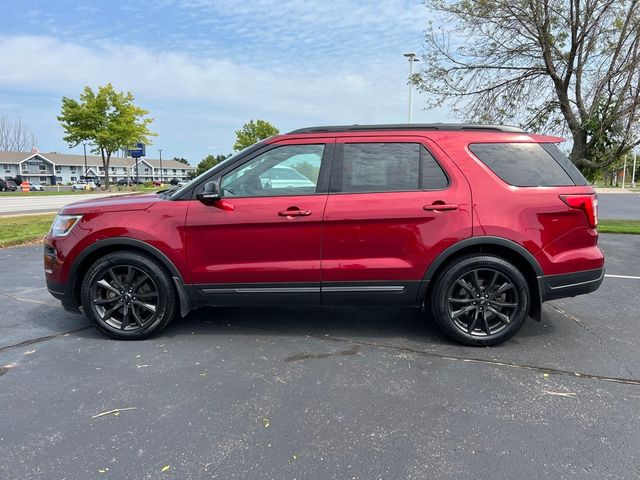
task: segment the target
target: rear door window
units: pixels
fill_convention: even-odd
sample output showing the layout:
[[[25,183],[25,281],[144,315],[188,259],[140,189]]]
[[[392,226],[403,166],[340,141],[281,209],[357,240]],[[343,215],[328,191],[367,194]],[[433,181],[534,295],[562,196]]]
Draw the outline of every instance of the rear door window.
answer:
[[[551,153],[542,145],[537,143],[484,143],[470,145],[468,149],[499,177],[508,184],[521,187],[587,185],[586,181],[574,165],[558,150]],[[558,153],[567,160],[561,164],[555,157]]]
[[[344,147],[342,166],[342,172],[341,191],[347,193],[370,192],[405,191],[425,189],[438,189],[445,188],[448,184],[448,180],[442,169],[425,147],[418,143],[346,143]]]

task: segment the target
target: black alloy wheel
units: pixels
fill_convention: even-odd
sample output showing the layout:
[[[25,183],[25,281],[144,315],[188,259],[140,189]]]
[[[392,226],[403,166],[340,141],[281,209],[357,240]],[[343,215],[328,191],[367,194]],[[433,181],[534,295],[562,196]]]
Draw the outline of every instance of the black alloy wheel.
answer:
[[[436,285],[433,291],[432,308],[434,317],[445,333],[455,340],[468,345],[486,346],[501,343],[514,335],[522,326],[528,314],[530,295],[526,280],[520,271],[512,264],[499,257],[486,255],[472,255],[457,260],[436,279]]]
[[[83,281],[81,292],[83,309],[86,315],[98,329],[110,336],[123,339],[137,339],[146,338],[158,333],[170,322],[177,312],[176,292],[170,276],[155,260],[145,255],[133,252],[113,252],[96,261]]]

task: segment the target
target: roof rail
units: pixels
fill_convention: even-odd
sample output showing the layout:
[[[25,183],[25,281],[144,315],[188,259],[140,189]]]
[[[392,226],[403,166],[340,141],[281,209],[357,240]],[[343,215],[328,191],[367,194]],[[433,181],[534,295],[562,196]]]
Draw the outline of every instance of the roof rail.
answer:
[[[495,125],[465,124],[430,123],[432,124],[402,124],[352,125],[345,125],[323,126],[310,127],[293,130],[288,134],[315,133],[348,132],[367,131],[402,130],[426,130],[449,131],[463,131],[467,130],[476,131],[487,131],[517,133],[524,133],[525,131],[519,127]]]

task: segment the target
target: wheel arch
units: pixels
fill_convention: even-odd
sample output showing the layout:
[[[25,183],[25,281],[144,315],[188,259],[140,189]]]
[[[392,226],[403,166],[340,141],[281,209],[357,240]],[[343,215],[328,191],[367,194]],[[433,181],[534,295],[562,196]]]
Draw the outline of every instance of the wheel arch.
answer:
[[[173,278],[177,278],[181,285],[184,285],[183,277],[170,259],[161,251],[155,247],[143,241],[126,237],[117,237],[98,241],[94,243],[81,252],[75,260],[69,273],[71,292],[76,304],[79,305],[80,295],[80,288],[85,271],[99,258],[110,253],[123,250],[137,252],[146,254],[152,257],[160,263]]]
[[[428,299],[432,289],[433,281],[452,261],[465,255],[476,253],[493,254],[513,263],[518,269],[522,271],[527,281],[531,295],[530,316],[537,320],[541,319],[542,302],[538,279],[543,275],[542,269],[532,254],[522,246],[510,240],[501,237],[481,236],[463,240],[449,247],[436,258],[429,267],[423,278],[423,286],[420,298]]]

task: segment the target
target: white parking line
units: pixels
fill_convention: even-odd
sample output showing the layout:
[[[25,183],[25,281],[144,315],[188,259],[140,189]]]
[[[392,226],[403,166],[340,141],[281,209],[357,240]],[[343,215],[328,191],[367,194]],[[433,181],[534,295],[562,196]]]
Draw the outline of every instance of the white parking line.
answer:
[[[613,275],[605,274],[605,277],[615,278],[630,279],[640,280],[640,276],[635,276],[617,275]]]

